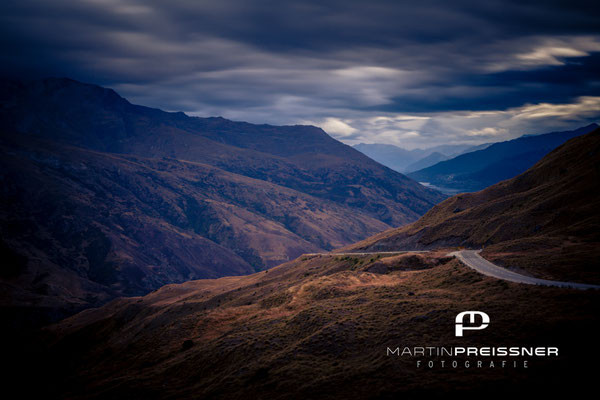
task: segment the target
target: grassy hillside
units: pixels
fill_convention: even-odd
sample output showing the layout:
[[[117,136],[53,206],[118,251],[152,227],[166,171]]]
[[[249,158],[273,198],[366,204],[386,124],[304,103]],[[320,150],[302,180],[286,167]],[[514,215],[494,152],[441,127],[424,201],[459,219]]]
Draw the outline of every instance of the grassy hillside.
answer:
[[[483,255],[508,267],[520,268],[522,272],[545,278],[600,283],[600,273],[596,261],[600,255],[600,244],[597,234],[600,230],[600,174],[600,129],[588,134],[572,139],[549,154],[524,173],[514,178],[497,184],[477,193],[461,194],[448,199],[436,206],[415,223],[398,229],[392,229],[349,247],[353,250],[388,250],[433,248],[452,245],[479,248],[486,246]]]
[[[506,395],[568,393],[574,386],[583,390],[593,385],[591,362],[597,355],[593,330],[600,298],[598,292],[519,285],[485,277],[446,257],[444,251],[422,255],[303,257],[267,271],[248,276],[196,281],[166,286],[144,297],[117,300],[102,308],[86,311],[48,329],[49,354],[55,375],[46,375],[53,393],[63,398],[124,398],[152,396],[164,398],[242,398],[271,399],[321,398],[374,399],[437,394],[450,390],[463,396],[493,392]],[[440,357],[431,359],[439,363],[434,369],[416,368],[417,357],[387,356],[387,347],[442,346],[467,346],[556,346],[560,348],[560,358],[512,358],[508,362],[518,361],[519,367],[499,368],[502,358],[486,358],[496,362],[496,368],[464,368],[465,357],[454,358],[463,365],[456,369],[439,367]],[[463,338],[454,337],[454,316],[467,309],[484,310],[493,318],[489,328]],[[48,370],[43,362],[38,362],[43,372]],[[579,345],[591,350],[577,351]],[[528,369],[521,364],[528,359]]]

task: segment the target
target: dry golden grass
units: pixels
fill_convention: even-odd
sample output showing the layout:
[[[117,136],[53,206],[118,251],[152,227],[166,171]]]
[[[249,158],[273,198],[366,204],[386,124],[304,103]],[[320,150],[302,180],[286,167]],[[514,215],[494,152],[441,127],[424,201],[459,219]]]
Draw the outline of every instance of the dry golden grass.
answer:
[[[448,390],[482,392],[492,388],[497,391],[530,391],[548,377],[561,380],[562,388],[585,382],[587,357],[597,355],[596,349],[588,354],[576,353],[577,345],[590,345],[595,342],[592,326],[596,323],[600,293],[514,284],[485,277],[444,256],[445,251],[385,257],[361,256],[307,256],[267,271],[248,276],[189,282],[181,285],[169,285],[144,297],[118,300],[105,307],[76,315],[50,328],[50,357],[60,354],[67,368],[60,370],[56,393],[69,398],[120,398],[145,396],[167,398],[382,398]],[[530,369],[480,370],[416,370],[415,360],[386,356],[387,346],[515,345],[560,346],[561,358],[554,360],[530,360]],[[482,310],[492,317],[490,328],[464,339],[454,337],[454,318],[459,311]],[[370,272],[377,264],[391,267],[383,273]]]

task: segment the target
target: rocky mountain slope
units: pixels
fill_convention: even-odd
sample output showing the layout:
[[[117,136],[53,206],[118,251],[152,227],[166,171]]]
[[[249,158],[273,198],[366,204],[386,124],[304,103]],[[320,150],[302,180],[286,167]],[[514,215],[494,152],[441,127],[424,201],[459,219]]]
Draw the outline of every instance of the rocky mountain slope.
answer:
[[[444,196],[376,163],[360,153],[332,139],[320,129],[306,126],[278,127],[228,121],[221,118],[204,119],[132,105],[111,90],[66,79],[50,79],[39,81],[2,81],[0,93],[0,178],[2,182],[0,218],[1,251],[8,261],[2,268],[3,306],[24,307],[18,311],[1,308],[20,317],[43,311],[54,319],[86,306],[98,305],[115,296],[144,294],[168,283],[230,275],[246,274],[282,263],[306,252],[323,251],[339,247],[380,231],[415,219]]]
[[[333,139],[322,130],[311,126],[284,126],[256,125],[217,118],[203,118],[189,117],[182,113],[171,113],[131,104],[112,90],[67,79],[48,79],[28,82],[2,81],[0,119],[4,131],[39,137],[83,148],[104,152],[139,155],[148,158],[171,158],[204,163],[241,175],[271,182],[315,196],[347,205],[361,210],[390,225],[399,225],[415,219],[444,197],[437,192],[427,189],[402,175],[382,166],[355,150]]]

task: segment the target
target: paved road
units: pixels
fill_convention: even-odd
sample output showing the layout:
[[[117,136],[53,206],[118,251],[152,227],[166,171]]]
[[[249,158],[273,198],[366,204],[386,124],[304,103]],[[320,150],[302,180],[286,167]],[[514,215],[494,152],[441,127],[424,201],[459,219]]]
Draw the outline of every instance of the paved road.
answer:
[[[535,278],[522,275],[500,267],[486,260],[478,254],[482,251],[480,250],[465,250],[453,252],[448,254],[450,256],[455,256],[469,267],[485,275],[513,282],[538,285],[575,288],[580,289],[600,289],[600,285],[583,284],[581,283],[555,281]]]
[[[406,250],[401,251],[395,251],[373,252],[359,252],[337,253],[307,253],[302,256],[354,256],[375,255],[388,255],[408,253],[426,253],[430,251],[426,250],[420,251]]]

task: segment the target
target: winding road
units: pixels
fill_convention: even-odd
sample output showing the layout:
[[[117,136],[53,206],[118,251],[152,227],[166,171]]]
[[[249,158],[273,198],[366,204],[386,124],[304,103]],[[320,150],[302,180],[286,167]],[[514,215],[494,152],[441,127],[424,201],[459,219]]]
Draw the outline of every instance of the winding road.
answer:
[[[498,266],[486,260],[479,254],[482,250],[463,250],[454,252],[448,254],[448,256],[455,256],[467,266],[482,274],[504,280],[519,283],[538,285],[561,287],[566,287],[580,289],[600,289],[600,285],[584,284],[582,283],[555,281],[535,278],[519,274]]]
[[[331,252],[327,253],[308,253],[302,255],[304,256],[354,256],[377,255],[391,255],[407,253],[426,253],[430,250],[402,250],[400,251],[392,251],[370,252],[349,252],[335,253]]]
[[[600,285],[587,284],[572,282],[557,281],[541,279],[522,275],[498,266],[481,257],[479,253],[483,250],[462,250],[449,253],[448,256],[456,256],[463,264],[484,275],[500,279],[517,283],[558,287],[582,289],[600,289]],[[426,253],[430,251],[426,250],[416,251],[406,250],[398,251],[368,252],[326,253],[308,253],[303,256],[354,256],[377,255],[387,255],[407,253]]]

